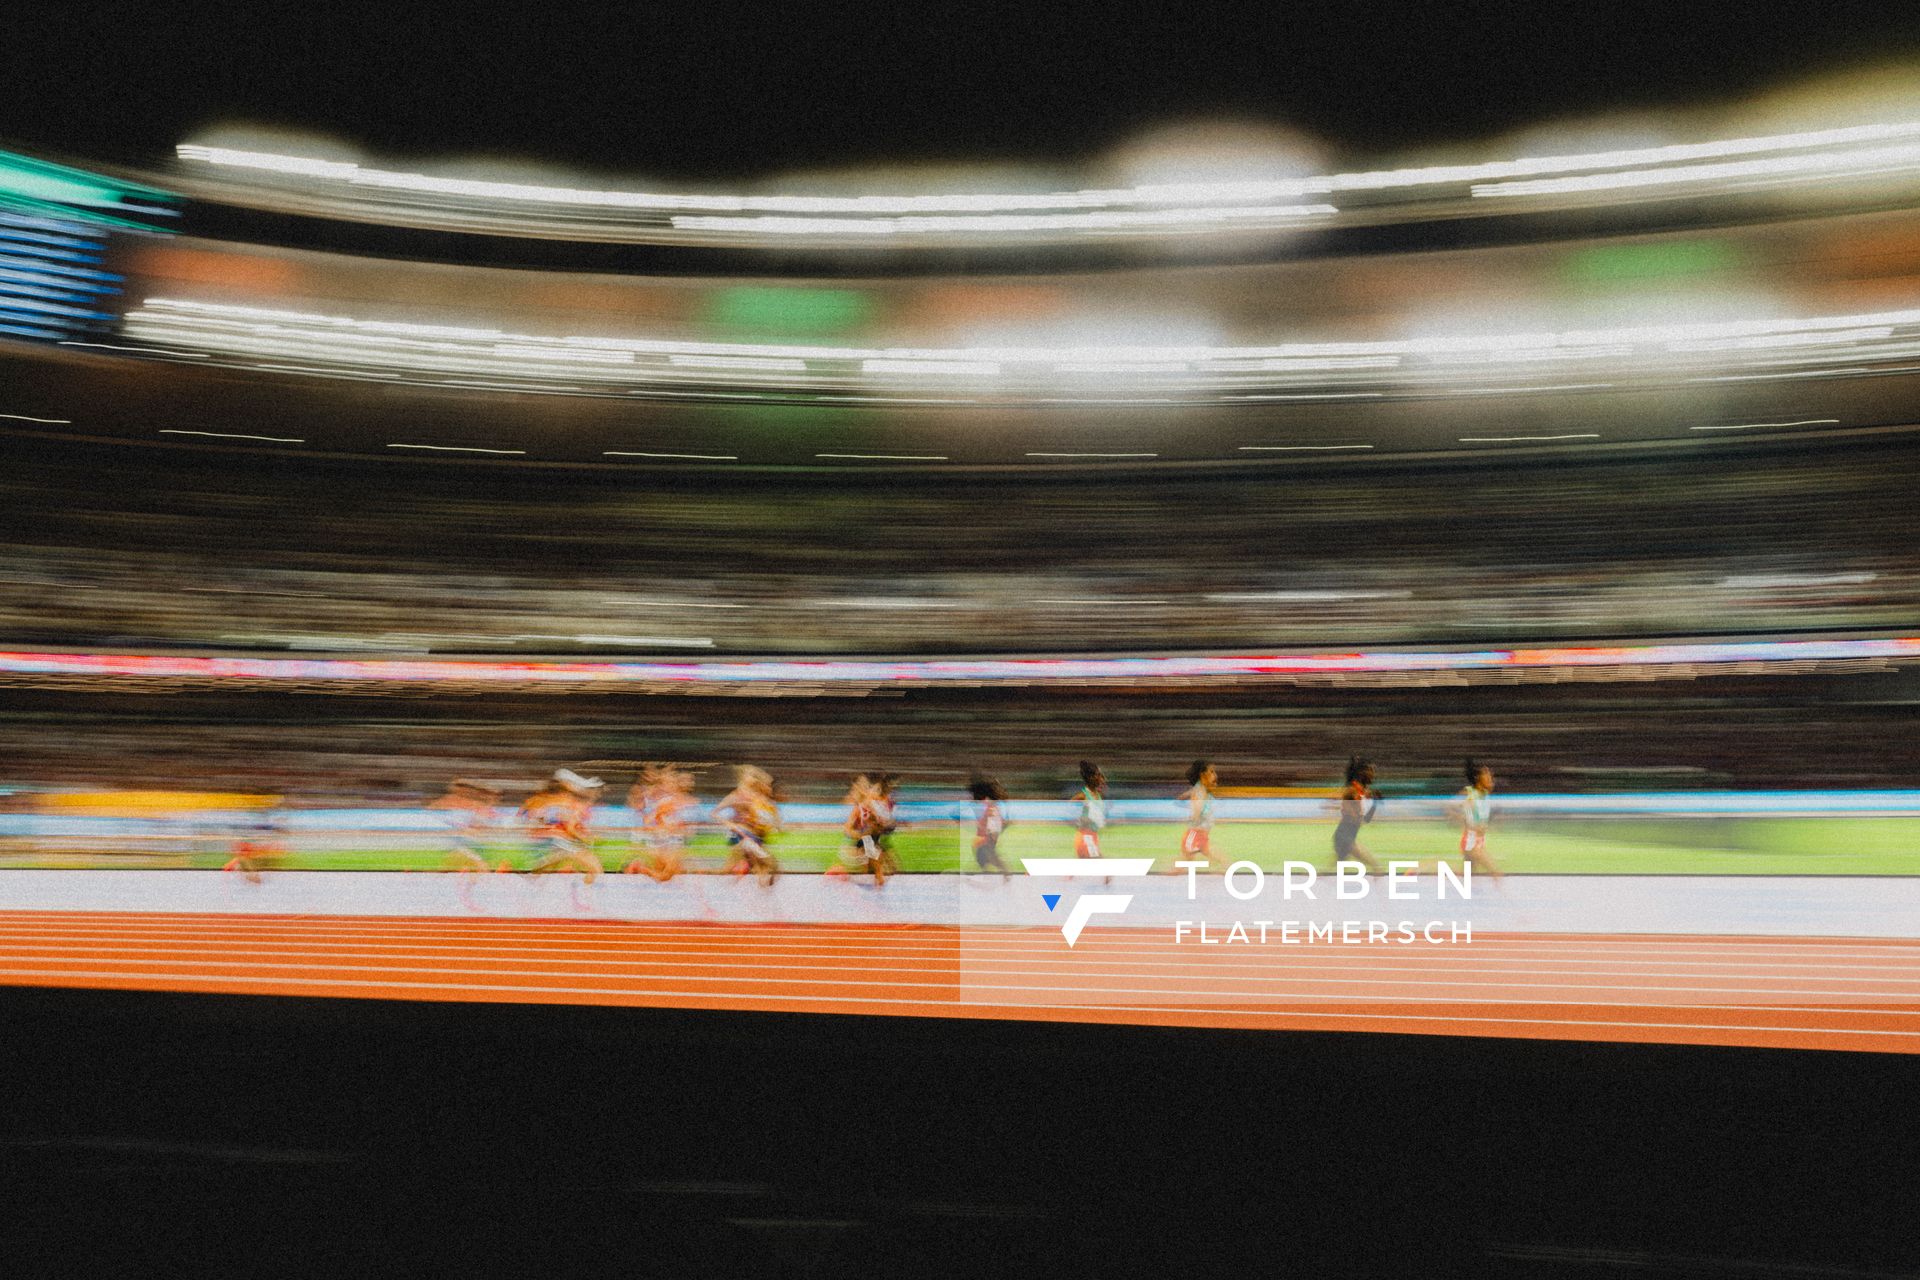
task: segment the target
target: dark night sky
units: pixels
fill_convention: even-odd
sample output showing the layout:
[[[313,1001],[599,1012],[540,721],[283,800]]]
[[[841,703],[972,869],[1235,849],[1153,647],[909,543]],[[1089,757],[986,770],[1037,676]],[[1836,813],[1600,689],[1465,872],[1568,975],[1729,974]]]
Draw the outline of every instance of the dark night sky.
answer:
[[[1265,4],[1211,10],[1176,0],[1121,0],[1080,7],[1035,0],[1015,10],[902,0],[894,5],[741,5],[729,0],[642,0],[572,9],[556,4],[447,7],[263,0],[234,7],[24,0],[0,32],[0,140],[87,157],[151,162],[199,126],[228,118],[322,129],[397,159],[481,152],[549,159],[613,173],[698,180],[889,160],[1076,160],[1165,120],[1223,115],[1295,124],[1356,157],[1417,143],[1478,138],[1559,114],[1720,101],[1804,75],[1900,56],[1920,58],[1920,6],[1890,3],[1768,6],[1676,0],[1338,5]]]

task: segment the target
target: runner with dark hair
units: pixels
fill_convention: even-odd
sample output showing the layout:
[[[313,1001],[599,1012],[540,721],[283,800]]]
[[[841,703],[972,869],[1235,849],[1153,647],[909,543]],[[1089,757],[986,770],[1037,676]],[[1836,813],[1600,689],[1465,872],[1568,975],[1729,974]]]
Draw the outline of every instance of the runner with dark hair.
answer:
[[[1210,835],[1213,824],[1214,789],[1218,782],[1216,770],[1211,762],[1203,759],[1195,761],[1187,772],[1188,791],[1181,797],[1189,802],[1189,815],[1180,850],[1182,860],[1210,861]]]
[[[1082,786],[1076,797],[1078,812],[1075,819],[1076,833],[1074,851],[1077,858],[1098,858],[1102,856],[1099,841],[1100,834],[1107,823],[1105,794],[1106,778],[1094,762],[1082,760],[1079,767]],[[1102,883],[1111,884],[1111,876]]]
[[[1380,864],[1357,840],[1361,826],[1374,820],[1378,812],[1379,795],[1374,786],[1376,772],[1373,763],[1356,755],[1349,758],[1346,770],[1346,779],[1340,794],[1340,818],[1333,836],[1335,863],[1352,860],[1360,862],[1371,875],[1384,874]]]
[[[1467,785],[1448,806],[1450,812],[1462,826],[1460,852],[1463,859],[1475,869],[1490,875],[1498,883],[1502,878],[1502,871],[1489,855],[1487,848],[1487,830],[1490,818],[1490,799],[1494,784],[1494,775],[1490,768],[1470,758],[1465,761],[1464,770]]]
[[[998,781],[986,776],[976,776],[969,788],[976,810],[976,827],[972,843],[974,857],[979,870],[998,870],[1004,880],[1010,878],[1010,871],[998,850],[998,841],[1006,825],[1003,805],[1007,797],[1004,789]]]

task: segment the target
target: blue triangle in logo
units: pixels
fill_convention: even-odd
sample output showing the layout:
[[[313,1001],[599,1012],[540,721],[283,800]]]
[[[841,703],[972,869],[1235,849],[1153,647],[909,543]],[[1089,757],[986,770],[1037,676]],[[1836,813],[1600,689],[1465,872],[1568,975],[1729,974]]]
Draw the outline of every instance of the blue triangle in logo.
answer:
[[[1055,909],[1062,895],[1058,894],[1043,894],[1042,897],[1049,911]]]

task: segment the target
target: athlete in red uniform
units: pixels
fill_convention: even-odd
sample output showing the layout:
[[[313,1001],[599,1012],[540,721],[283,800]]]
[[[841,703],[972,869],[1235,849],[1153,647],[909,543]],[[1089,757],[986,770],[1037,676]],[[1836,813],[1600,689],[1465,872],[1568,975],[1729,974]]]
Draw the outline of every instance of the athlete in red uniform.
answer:
[[[1010,872],[998,849],[998,842],[1007,824],[1004,809],[1007,794],[997,780],[985,776],[973,779],[970,790],[976,809],[976,828],[971,846],[979,870],[998,870],[1004,880],[1010,879]]]
[[[1217,785],[1217,774],[1211,762],[1200,760],[1194,762],[1186,774],[1190,789],[1181,797],[1189,802],[1189,816],[1180,851],[1182,860],[1210,861],[1210,836],[1213,823],[1214,789]]]

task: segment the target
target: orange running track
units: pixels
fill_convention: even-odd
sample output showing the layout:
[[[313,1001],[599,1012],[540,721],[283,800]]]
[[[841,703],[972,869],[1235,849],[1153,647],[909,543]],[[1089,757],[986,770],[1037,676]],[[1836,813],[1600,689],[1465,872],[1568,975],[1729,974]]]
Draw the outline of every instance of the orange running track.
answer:
[[[1324,1030],[1920,1052],[1920,941],[1707,936],[1481,935],[1468,945],[1181,945],[1160,929],[1089,930],[1071,951],[1056,930],[896,925],[743,925],[498,919],[0,912],[0,984],[400,999],[564,1003],[1302,1030]]]

